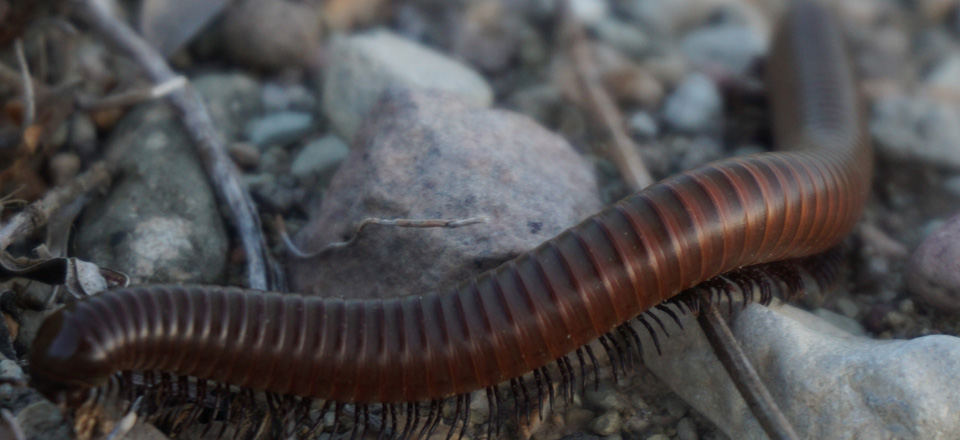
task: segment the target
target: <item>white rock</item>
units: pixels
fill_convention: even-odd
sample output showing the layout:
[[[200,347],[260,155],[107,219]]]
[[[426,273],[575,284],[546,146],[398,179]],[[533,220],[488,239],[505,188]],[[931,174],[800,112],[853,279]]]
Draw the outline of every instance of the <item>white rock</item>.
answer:
[[[701,73],[692,73],[686,77],[680,85],[667,99],[664,108],[664,117],[670,126],[679,131],[697,133],[708,131],[719,127],[722,98],[718,89],[711,79]]]
[[[329,49],[329,64],[324,73],[323,88],[323,110],[346,141],[352,142],[361,122],[377,101],[384,90],[391,87],[440,90],[457,94],[471,104],[485,107],[491,105],[493,94],[491,88],[480,75],[468,67],[442,54],[387,30],[377,30],[347,37],[341,36],[334,38]]]
[[[585,25],[590,26],[597,23],[605,18],[609,15],[609,6],[605,0],[571,0],[569,3],[572,13]]]
[[[765,54],[767,44],[767,40],[761,33],[749,27],[737,24],[723,24],[699,29],[687,35],[681,43],[682,50],[686,58],[695,66],[707,67],[722,66],[724,70],[735,76],[741,76],[746,74],[754,61]]]
[[[874,115],[871,122],[870,129],[880,153],[896,159],[914,160],[937,166],[960,169],[960,123],[960,105],[921,96],[891,96],[878,99],[874,104]]]
[[[732,330],[783,412],[802,438],[896,438],[901,439],[960,438],[960,379],[953,373],[960,362],[960,337],[930,336],[909,340],[882,341],[852,336],[808,313],[788,306],[766,307],[751,304],[732,324]],[[702,336],[694,318],[684,317],[684,332],[673,330],[662,356],[646,356],[647,366],[700,413],[708,417],[732,438],[767,438]]]

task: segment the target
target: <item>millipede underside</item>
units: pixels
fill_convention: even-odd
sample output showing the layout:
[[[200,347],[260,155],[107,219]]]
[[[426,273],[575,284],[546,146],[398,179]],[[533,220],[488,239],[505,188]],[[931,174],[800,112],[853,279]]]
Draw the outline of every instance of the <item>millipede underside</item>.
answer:
[[[123,413],[149,414],[148,419],[171,436],[186,438],[315,438],[324,432],[351,438],[373,433],[379,438],[425,438],[445,429],[447,439],[471,434],[471,438],[496,438],[503,430],[506,421],[512,425],[532,422],[533,417],[543,418],[545,406],[552,407],[556,401],[572,402],[579,389],[581,396],[589,385],[600,387],[600,365],[609,362],[614,381],[643,362],[643,333],[647,333],[658,355],[662,349],[660,335],[669,336],[667,321],[672,321],[682,330],[679,314],[699,312],[704,297],[715,303],[726,303],[732,314],[736,303],[746,304],[753,301],[767,305],[775,295],[789,301],[806,292],[808,286],[823,291],[837,280],[841,252],[836,249],[814,256],[741,268],[701,283],[646,312],[546,366],[482,391],[425,402],[379,403],[349,403],[257,391],[212,381],[158,372],[121,372],[108,385],[93,391],[86,407],[112,405]]]

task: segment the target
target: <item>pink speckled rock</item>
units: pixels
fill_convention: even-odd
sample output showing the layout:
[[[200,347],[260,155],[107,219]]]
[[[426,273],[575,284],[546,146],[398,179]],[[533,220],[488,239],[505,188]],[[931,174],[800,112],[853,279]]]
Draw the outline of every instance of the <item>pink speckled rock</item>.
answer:
[[[363,124],[349,156],[333,178],[328,191],[313,219],[295,236],[295,242],[303,250],[318,250],[328,243],[346,240],[354,234],[356,224],[366,218],[458,219],[485,216],[489,222],[452,229],[416,229],[370,225],[351,247],[310,259],[289,258],[288,269],[292,290],[329,296],[360,297],[385,297],[422,293],[448,287],[534,247],[601,208],[592,166],[572,149],[569,144],[526,117],[507,111],[476,108],[447,92],[396,90],[386,92],[371,116]]]

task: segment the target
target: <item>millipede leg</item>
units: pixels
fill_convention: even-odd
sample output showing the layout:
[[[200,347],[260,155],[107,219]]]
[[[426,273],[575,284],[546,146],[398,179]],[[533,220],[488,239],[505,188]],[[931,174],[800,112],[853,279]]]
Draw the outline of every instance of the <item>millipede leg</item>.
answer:
[[[584,346],[585,350],[587,353],[590,359],[593,364],[594,374],[595,390],[599,390],[600,375],[599,372],[599,364],[594,354],[590,345],[589,344]]]

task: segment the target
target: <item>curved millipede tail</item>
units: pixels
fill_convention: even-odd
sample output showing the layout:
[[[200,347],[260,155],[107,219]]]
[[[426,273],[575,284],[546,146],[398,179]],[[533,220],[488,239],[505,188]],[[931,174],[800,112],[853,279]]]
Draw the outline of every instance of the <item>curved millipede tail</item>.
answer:
[[[50,316],[40,329],[29,352],[31,384],[51,400],[70,405],[119,393],[172,432],[189,432],[200,421],[209,435],[239,437],[262,430],[277,438],[308,438],[322,431],[343,433],[355,439],[371,432],[385,438],[425,438],[437,429],[448,404],[449,436],[498,436],[505,418],[520,421],[542,416],[544,399],[571,401],[576,391],[597,383],[597,356],[589,342],[597,340],[620,375],[643,356],[640,333],[648,332],[658,353],[669,321],[680,322],[677,314],[700,307],[685,290],[707,291],[718,300],[739,296],[766,302],[775,294],[794,296],[810,283],[826,285],[836,278],[837,256],[811,257],[840,243],[861,216],[872,173],[872,157],[841,35],[831,16],[819,3],[794,1],[776,33],[769,63],[769,86],[778,152],[722,160],[672,177],[620,201],[519,257],[446,291],[399,298],[361,300],[313,297],[207,286],[150,286],[115,290],[71,304]],[[489,410],[487,433],[468,430],[474,397]]]

